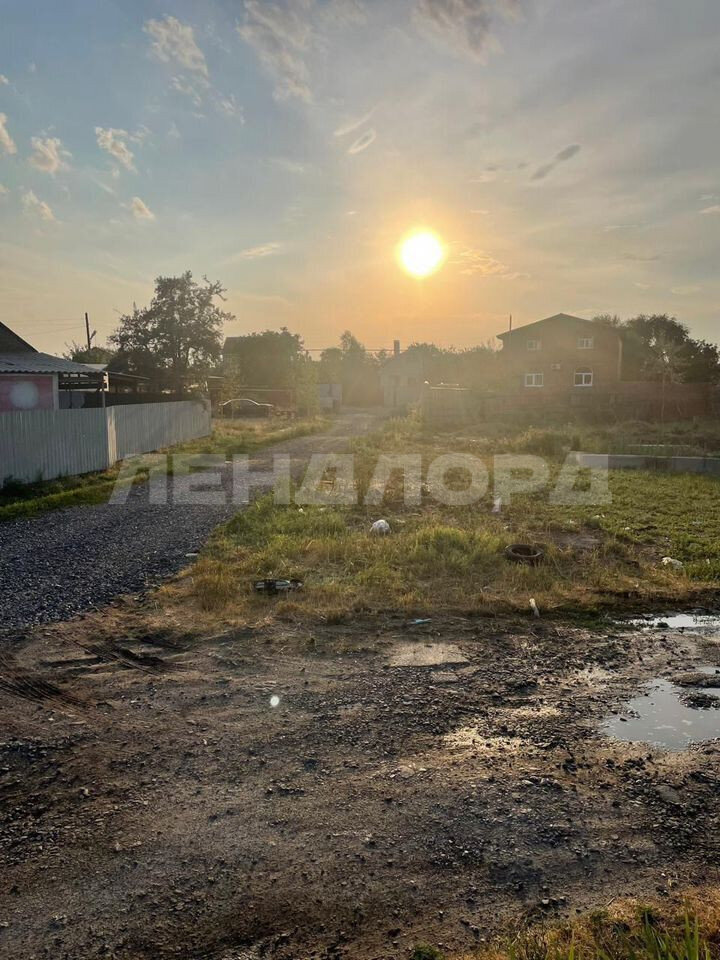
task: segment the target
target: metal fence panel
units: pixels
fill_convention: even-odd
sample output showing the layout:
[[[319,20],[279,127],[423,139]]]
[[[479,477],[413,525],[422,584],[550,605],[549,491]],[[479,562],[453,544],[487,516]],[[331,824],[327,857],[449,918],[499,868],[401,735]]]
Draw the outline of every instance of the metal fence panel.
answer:
[[[0,486],[10,478],[25,482],[31,482],[107,469],[118,460],[137,454],[149,452],[185,441],[209,435],[211,431],[210,403],[202,400],[141,404],[107,408],[29,411],[0,414]]]

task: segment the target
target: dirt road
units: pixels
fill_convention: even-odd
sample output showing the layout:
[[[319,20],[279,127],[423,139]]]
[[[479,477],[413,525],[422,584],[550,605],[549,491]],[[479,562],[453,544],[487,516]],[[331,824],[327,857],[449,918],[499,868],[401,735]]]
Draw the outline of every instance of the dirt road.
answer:
[[[720,753],[716,742],[675,753],[607,740],[598,733],[598,720],[651,677],[685,670],[700,658],[719,662],[718,644],[667,631],[594,633],[540,623],[515,624],[467,619],[413,626],[398,618],[325,627],[235,631],[202,643],[170,632],[100,641],[89,624],[47,628],[17,645],[0,669],[0,797],[0,955],[14,960],[111,957],[128,960],[342,957],[359,959],[407,957],[414,942],[423,940],[467,951],[509,920],[603,905],[621,895],[656,896],[683,882],[717,879],[720,848]]]
[[[21,628],[37,623],[60,620],[107,603],[120,594],[135,593],[188,565],[187,554],[199,550],[215,526],[230,518],[241,507],[231,502],[231,467],[219,471],[226,502],[216,505],[193,505],[173,503],[174,476],[169,478],[169,504],[150,504],[147,484],[133,487],[126,503],[78,506],[0,524],[0,631]],[[350,437],[365,433],[378,422],[378,415],[361,412],[340,415],[327,433],[298,438],[269,447],[252,458],[251,470],[267,470],[273,453],[289,453],[297,473],[312,453],[343,451]]]

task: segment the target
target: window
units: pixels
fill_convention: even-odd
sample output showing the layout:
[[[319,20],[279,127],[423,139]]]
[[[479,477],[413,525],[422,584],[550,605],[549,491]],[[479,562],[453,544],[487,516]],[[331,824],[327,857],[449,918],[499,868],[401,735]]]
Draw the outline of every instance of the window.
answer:
[[[588,350],[594,348],[594,337],[585,337],[583,338],[579,338],[577,342],[578,349],[584,349]]]
[[[525,387],[544,387],[544,373],[525,373]]]
[[[532,352],[536,352],[540,350],[542,345],[540,340],[534,339],[528,339],[527,342],[527,350]]]
[[[593,371],[588,369],[589,370],[576,370],[574,376],[574,385],[581,387],[588,387],[593,385]]]

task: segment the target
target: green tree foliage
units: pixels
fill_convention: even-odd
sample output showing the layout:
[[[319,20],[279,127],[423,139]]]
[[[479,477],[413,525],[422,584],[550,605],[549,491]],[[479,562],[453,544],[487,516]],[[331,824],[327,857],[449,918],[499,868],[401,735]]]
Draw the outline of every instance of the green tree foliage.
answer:
[[[187,271],[179,277],[157,277],[155,294],[149,306],[142,309],[134,308],[132,313],[121,318],[120,325],[109,339],[117,348],[117,359],[128,372],[164,379],[178,392],[182,391],[189,378],[199,378],[208,373],[221,357],[221,330],[223,323],[235,319],[231,314],[222,310],[214,301],[223,299],[224,289],[220,283],[203,279],[202,283],[194,282],[191,271]]]
[[[641,315],[622,321],[617,316],[601,315],[594,318],[595,322],[605,323],[619,329],[623,336],[623,375],[626,380],[648,379],[666,382],[667,371],[658,360],[658,356],[673,354],[674,375],[678,382],[720,382],[720,355],[716,345],[692,338],[686,325],[667,314]]]
[[[107,347],[93,346],[88,349],[73,341],[68,347],[64,355],[65,358],[79,363],[98,364],[110,364],[116,356],[116,352]]]
[[[224,355],[225,373],[241,386],[278,389],[296,387],[297,366],[306,358],[302,338],[283,327],[280,331],[267,330],[263,332],[228,338],[225,344]]]
[[[352,405],[373,405],[381,402],[381,393],[379,375],[380,360],[367,351],[364,345],[349,331],[345,331],[340,338],[340,346],[326,349],[321,354],[318,373],[319,382],[328,383],[341,383],[343,391],[343,402]]]

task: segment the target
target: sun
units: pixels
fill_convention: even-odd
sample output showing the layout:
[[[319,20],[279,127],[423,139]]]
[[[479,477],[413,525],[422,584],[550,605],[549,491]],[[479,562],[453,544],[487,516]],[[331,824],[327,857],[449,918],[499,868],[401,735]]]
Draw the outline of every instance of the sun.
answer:
[[[411,233],[401,241],[399,248],[399,256],[400,262],[404,269],[413,276],[419,278],[426,277],[435,272],[441,265],[445,257],[445,252],[442,244],[437,235],[430,231],[424,230]]]

